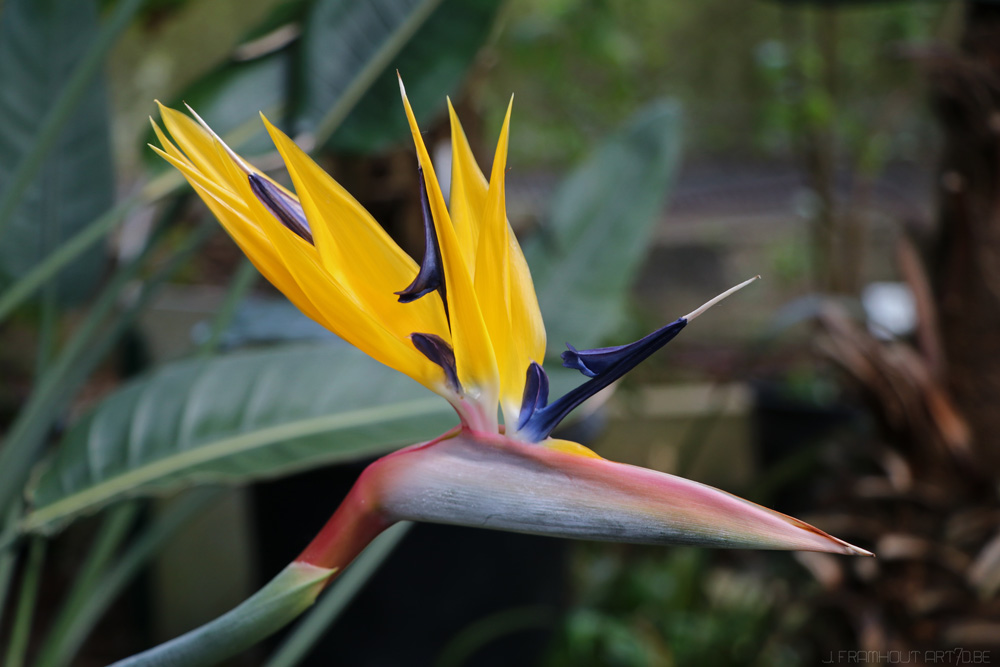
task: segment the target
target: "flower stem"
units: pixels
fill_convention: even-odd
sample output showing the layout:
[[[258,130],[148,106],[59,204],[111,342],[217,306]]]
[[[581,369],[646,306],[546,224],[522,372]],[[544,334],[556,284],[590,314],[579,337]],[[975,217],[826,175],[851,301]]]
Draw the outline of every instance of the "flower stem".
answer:
[[[376,463],[364,471],[333,515],[313,540],[295,561],[321,567],[341,571],[379,534],[394,522],[386,519],[379,510],[375,495],[376,487]]]
[[[243,651],[284,626],[313,604],[316,597],[335,572],[300,562],[292,562],[264,587],[231,611],[200,627],[152,649],[115,663],[113,667],[209,667]]]

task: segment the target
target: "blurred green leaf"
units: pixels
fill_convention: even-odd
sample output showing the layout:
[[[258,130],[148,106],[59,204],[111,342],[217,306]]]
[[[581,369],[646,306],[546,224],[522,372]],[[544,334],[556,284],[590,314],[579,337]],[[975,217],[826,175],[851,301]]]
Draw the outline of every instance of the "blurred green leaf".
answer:
[[[442,0],[317,0],[305,23],[296,83],[299,89],[295,107],[300,130],[320,132],[322,144],[363,96],[374,81],[393,64],[400,52]]]
[[[317,0],[303,22],[303,36],[292,49],[280,49],[249,61],[229,61],[184,90],[170,106],[188,102],[222,135],[232,139],[246,155],[272,150],[256,117],[261,109],[282,127],[290,117],[293,131],[314,133],[333,150],[368,153],[378,151],[408,135],[408,124],[400,109],[396,67],[405,75],[408,94],[421,120],[442,107],[446,95],[455,91],[490,32],[502,0],[367,0],[361,1]],[[285,106],[294,90],[294,110]],[[267,25],[273,26],[276,19],[269,16]]]
[[[229,62],[211,72],[194,83],[167,105],[181,110],[186,102],[221,136],[226,137],[226,141],[248,156],[274,151],[273,146],[259,117],[259,112],[263,112],[271,121],[280,125],[288,92],[288,76],[291,66],[291,54],[286,50],[279,50],[253,60]],[[171,170],[169,164],[152,151],[148,150],[143,152],[144,160],[155,170]],[[146,141],[154,145],[159,144],[150,128]]]
[[[373,61],[380,55],[372,51],[367,32],[356,32],[360,27],[385,36],[378,48],[388,51],[392,39],[408,27],[404,25],[427,6],[437,5],[399,52],[386,59],[377,78],[330,139],[328,146],[335,150],[360,153],[376,152],[408,136],[409,127],[400,107],[396,68],[403,77],[409,98],[419,121],[423,122],[442,109],[446,95],[455,95],[467,71],[489,35],[502,0],[448,0],[433,2],[380,2],[358,3],[350,8],[350,17],[345,14],[346,3],[334,0],[318,3],[315,18],[307,24],[303,42],[302,120],[311,128],[348,87],[348,76],[353,66],[360,71],[362,53]],[[337,55],[331,53],[331,44],[340,44]]]
[[[778,4],[795,5],[806,5],[835,8],[843,6],[855,6],[876,7],[899,2],[901,0],[777,0]]]
[[[274,477],[327,464],[373,457],[436,436],[459,423],[450,405],[398,372],[382,366],[348,344],[304,344],[254,350],[210,359],[194,359],[169,364],[113,393],[69,431],[52,458],[28,489],[33,507],[22,522],[23,530],[48,532],[59,528],[68,520],[122,498],[172,490],[186,486],[216,482],[238,483]],[[563,391],[580,382],[577,372],[556,368],[551,374],[553,391]]]
[[[110,207],[114,197],[106,93],[102,78],[90,84],[76,105],[72,121],[65,126],[38,174],[20,201],[0,244],[0,281],[7,282],[20,278],[62,243]],[[15,168],[33,147],[42,123],[98,34],[97,10],[93,0],[7,0],[0,15],[0,183],[9,184]],[[75,302],[89,295],[101,275],[105,254],[102,248],[94,246],[63,270],[57,287],[62,302]]]
[[[378,364],[347,344],[293,346],[244,352],[213,359],[184,361],[168,365],[121,388],[72,428],[30,492],[34,507],[22,523],[27,530],[50,530],[75,515],[93,510],[122,497],[166,490],[197,482],[237,482],[276,476],[317,465],[372,456],[437,435],[458,422],[449,405],[404,376]]]
[[[595,347],[620,329],[625,319],[626,295],[645,256],[679,163],[681,136],[681,114],[678,104],[660,99],[639,111],[624,128],[601,145],[562,185],[553,200],[547,225],[524,244],[524,251],[532,271],[541,309],[545,316],[550,346],[553,350],[568,341],[579,347]]]
[[[266,37],[272,37],[275,31],[291,28],[295,29],[302,21],[313,3],[313,0],[284,0],[276,4],[266,16],[243,36],[241,43],[245,45],[249,42]]]

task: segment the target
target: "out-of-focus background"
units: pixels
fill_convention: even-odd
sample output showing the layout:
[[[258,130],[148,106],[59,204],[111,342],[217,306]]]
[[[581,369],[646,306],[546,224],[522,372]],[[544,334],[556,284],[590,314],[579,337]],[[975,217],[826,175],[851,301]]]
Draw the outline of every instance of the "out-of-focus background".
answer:
[[[199,371],[233,388],[273,371],[282,380],[242,408],[269,427],[366,399],[388,401],[373,361],[317,363],[314,344],[342,354],[333,337],[301,316],[256,274],[198,201],[147,147],[155,98],[176,109],[187,102],[240,152],[285,179],[257,117],[259,109],[296,138],[417,258],[423,252],[414,157],[394,79],[399,70],[442,172],[448,172],[448,95],[486,172],[508,100],[514,94],[507,178],[507,212],[532,264],[554,356],[565,342],[591,347],[632,341],[754,274],[763,279],[707,313],[621,384],[589,405],[566,432],[608,458],[687,476],[797,516],[878,554],[878,559],[589,544],[417,525],[329,616],[328,628],[296,655],[287,634],[233,664],[372,665],[643,665],[992,664],[1000,650],[1000,423],[1000,8],[995,2],[747,0],[471,0],[339,2],[331,0],[148,0],[144,3],[5,0],[0,15],[0,196],[103,28],[124,16],[100,69],[77,94],[72,115],[0,237],[0,270],[9,291],[64,242],[119,202],[94,243],[35,297],[2,304],[0,410],[14,445],[27,440],[18,419],[100,304],[131,318],[119,327],[112,319],[80,348],[94,363],[81,375],[55,376],[73,386],[49,412],[52,428],[35,438],[26,525],[57,528],[120,497],[73,506],[84,490],[114,488],[116,476],[82,482],[70,471],[94,438],[84,427],[104,413],[110,441],[151,442],[172,462],[171,436],[147,417],[158,409],[197,422],[192,447],[219,442],[257,422],[198,389]],[[160,499],[131,502],[112,521],[83,517],[50,542],[27,654],[44,664],[103,664],[204,622],[240,602],[299,552],[372,456],[451,419],[442,412],[407,430],[328,433],[328,442],[364,443],[348,453],[325,454],[323,441],[189,470],[140,488]],[[62,653],[44,648],[67,613],[64,593],[81,575],[80,554],[121,525],[110,552],[128,556],[152,533],[155,545],[114,585],[94,574],[95,589],[110,591]],[[182,522],[178,488],[230,481]],[[31,554],[12,561],[13,582],[31,568]]]

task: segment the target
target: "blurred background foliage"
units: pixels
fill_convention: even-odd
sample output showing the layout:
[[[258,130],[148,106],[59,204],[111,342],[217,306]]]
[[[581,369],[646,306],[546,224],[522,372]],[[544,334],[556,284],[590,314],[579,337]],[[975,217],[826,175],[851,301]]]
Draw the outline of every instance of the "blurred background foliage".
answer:
[[[573,427],[603,455],[708,482],[797,515],[880,553],[879,562],[848,563],[820,555],[717,553],[531,541],[419,526],[378,543],[319,604],[313,618],[239,664],[328,664],[330,654],[350,664],[390,664],[388,633],[397,632],[410,665],[809,665],[839,650],[995,649],[1000,627],[992,368],[998,306],[989,292],[989,228],[996,101],[989,3],[588,0],[4,0],[0,7],[0,395],[4,439],[0,452],[0,632],[5,665],[102,664],[224,612],[295,555],[356,476],[358,462],[447,428],[450,416],[416,387],[332,340],[265,285],[180,181],[147,147],[154,98],[179,109],[186,101],[240,152],[284,178],[257,115],[262,110],[330,170],[415,257],[422,252],[414,161],[395,79],[398,68],[430,145],[446,147],[445,95],[454,101],[484,168],[510,94],[514,93],[507,208],[531,264],[549,330],[550,350],[626,342],[756,272],[768,279],[700,322]],[[450,544],[444,553],[423,546],[434,530]],[[416,615],[430,618],[430,627],[406,635]]]
[[[919,91],[919,76],[900,55],[900,48],[934,37],[942,30],[942,7],[937,3],[868,3],[833,14],[776,2],[702,2],[695,5],[617,0],[586,2],[570,0],[516,0],[508,8],[507,23],[497,45],[497,65],[488,85],[491,90],[515,89],[524,116],[511,149],[521,162],[564,165],[636,105],[666,92],[682,99],[691,120],[685,136],[689,155],[698,160],[713,155],[731,159],[791,157],[793,149],[796,105],[815,123],[826,122],[835,112],[820,90],[823,63],[816,37],[835,19],[840,57],[837,62],[838,96],[843,103],[835,117],[845,135],[866,135],[884,100],[897,90]],[[913,159],[926,140],[926,117],[915,104],[899,131],[894,157]]]

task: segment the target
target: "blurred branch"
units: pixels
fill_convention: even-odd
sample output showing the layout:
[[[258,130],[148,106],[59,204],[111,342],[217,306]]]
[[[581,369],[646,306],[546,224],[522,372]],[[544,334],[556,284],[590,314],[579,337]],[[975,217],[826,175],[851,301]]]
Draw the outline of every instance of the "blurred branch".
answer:
[[[38,591],[46,548],[46,539],[42,537],[35,537],[32,541],[21,583],[20,595],[10,636],[4,664],[8,667],[22,667],[27,650],[31,627],[37,600]]]
[[[144,530],[121,557],[117,560],[92,589],[91,594],[83,600],[73,616],[61,629],[61,634],[52,638],[53,644],[46,646],[37,667],[68,666],[84,641],[125,587],[141,570],[148,560],[158,552],[166,541],[207,506],[219,493],[218,488],[202,488],[186,494],[173,503]]]
[[[17,551],[13,549],[5,549],[0,546],[0,621],[2,619],[17,557]],[[6,518],[3,529],[0,533],[0,545],[10,543],[17,537],[17,522],[20,516],[21,508],[21,503],[14,503]]]
[[[42,644],[42,649],[34,667],[54,667],[60,664],[69,631],[91,597],[95,595],[98,584],[102,582],[107,566],[134,523],[139,507],[138,501],[127,501],[108,511],[83,563],[74,577],[72,588],[66,596],[59,612]]]

